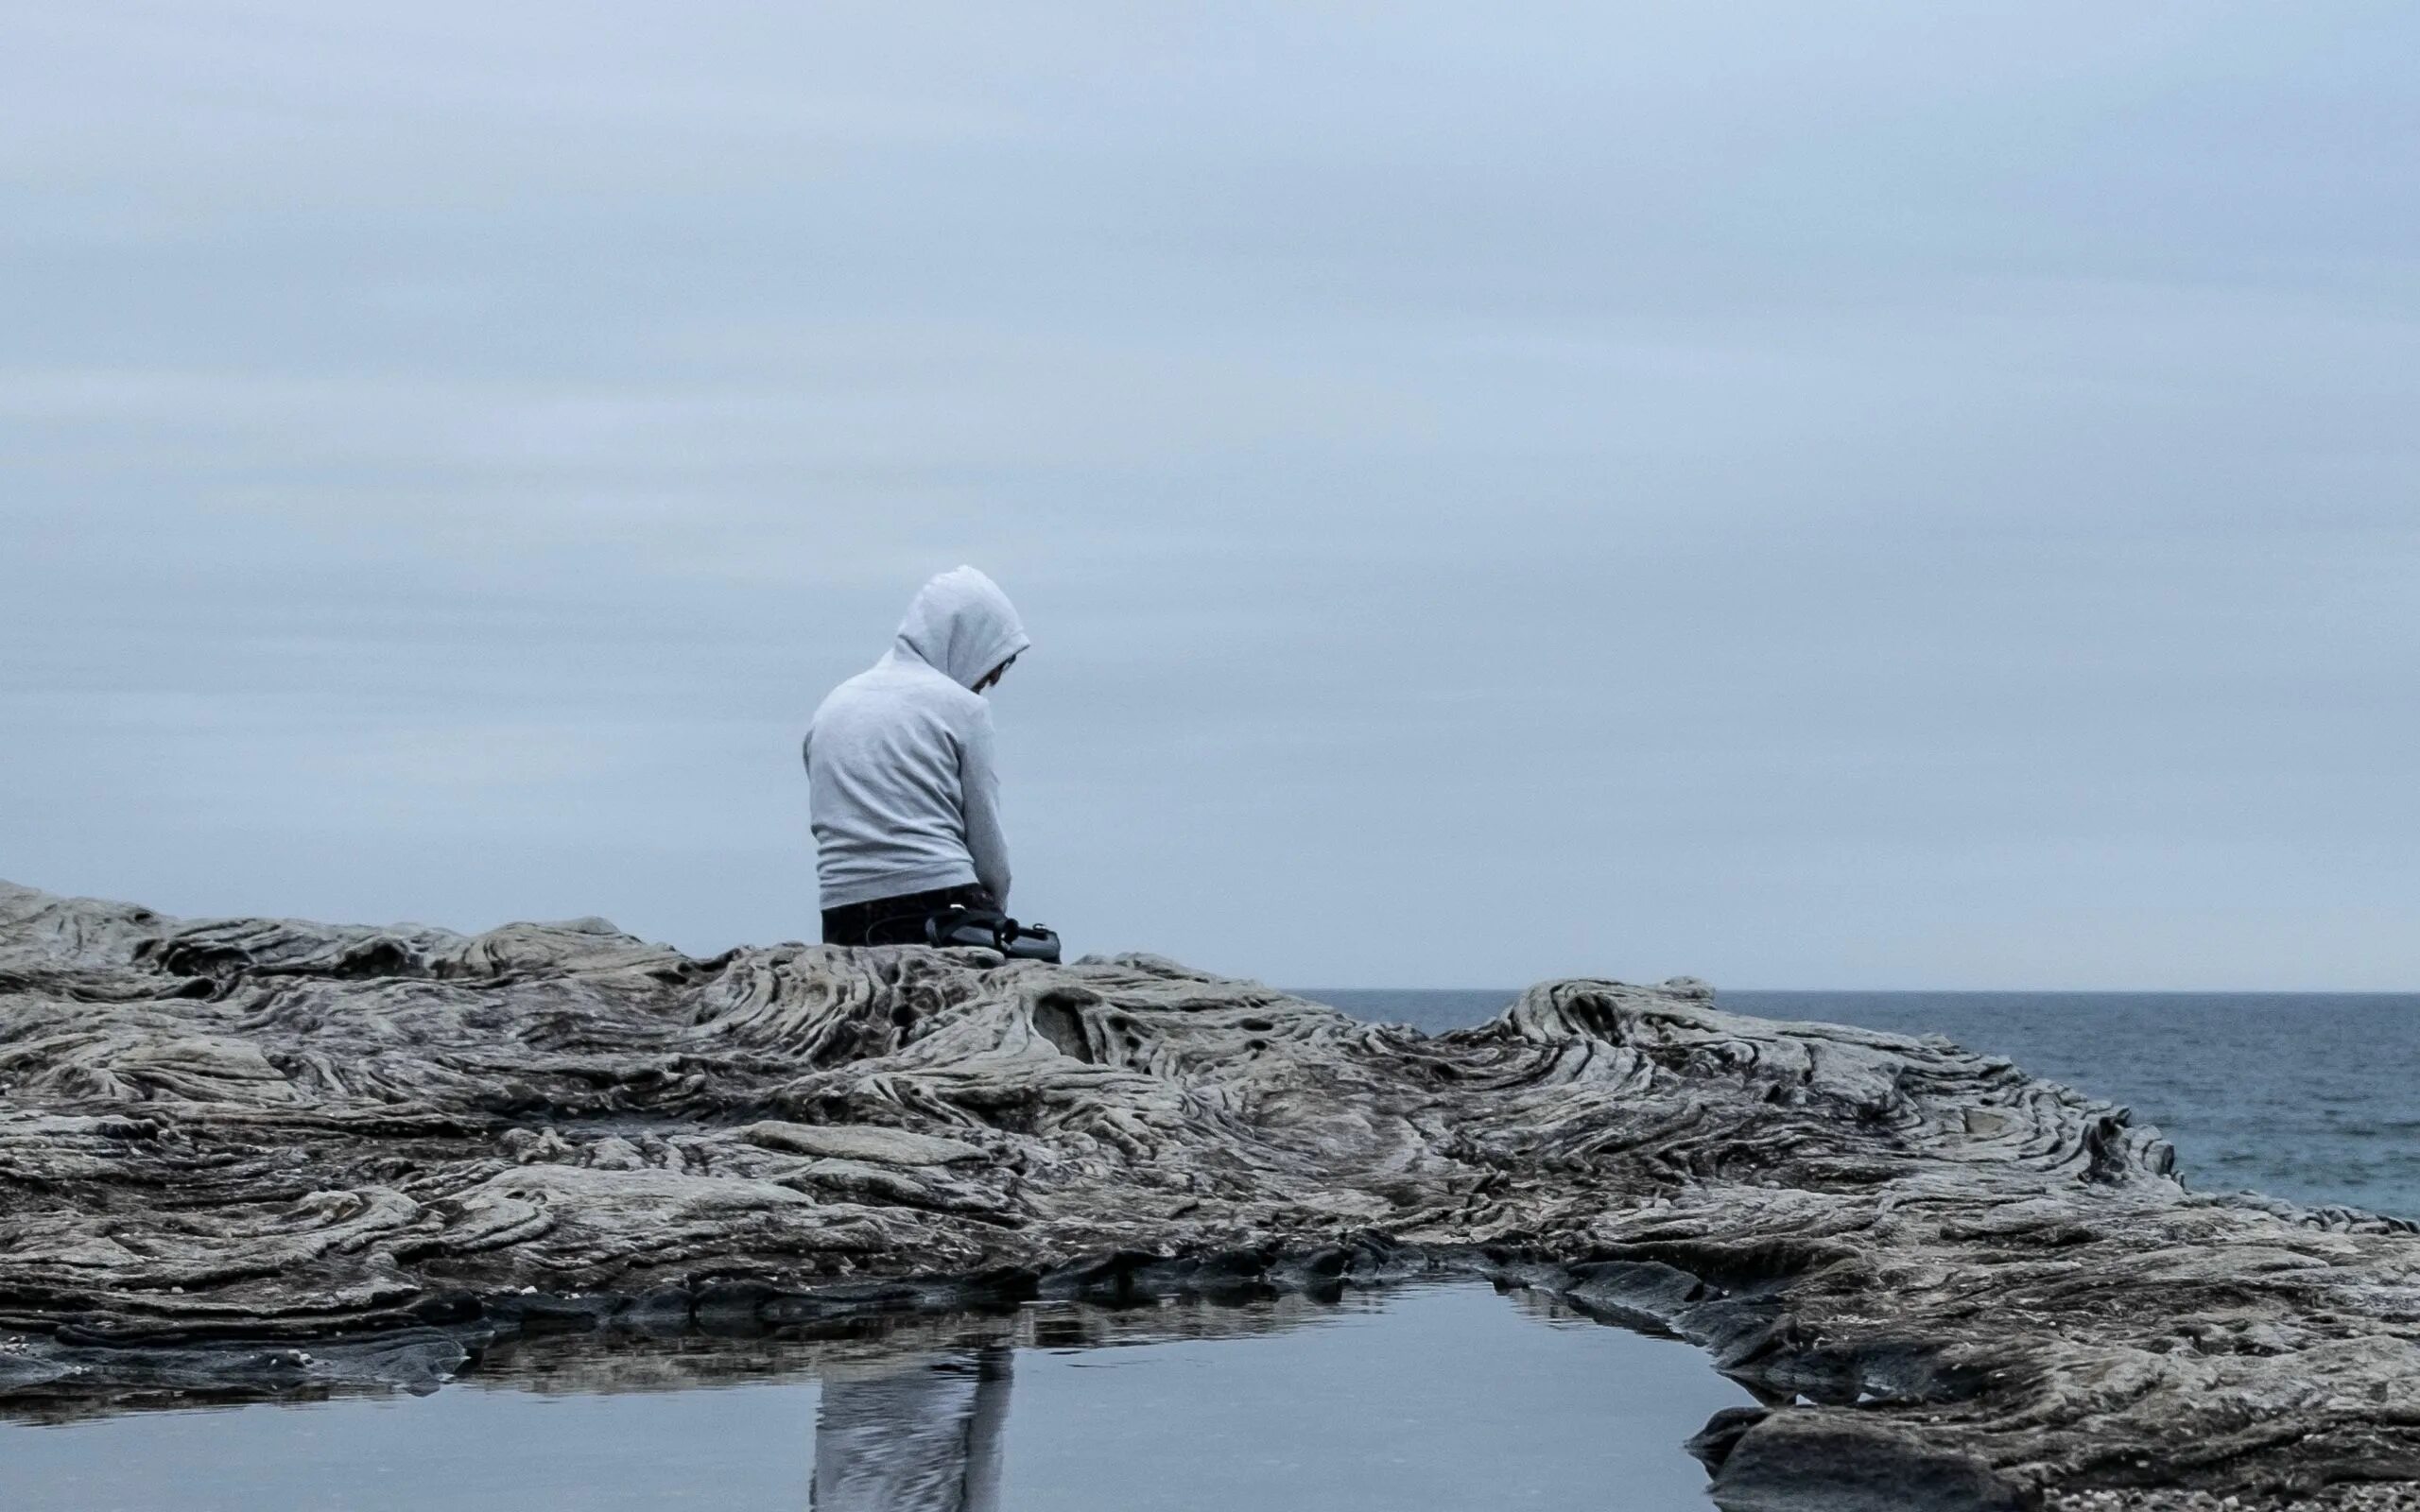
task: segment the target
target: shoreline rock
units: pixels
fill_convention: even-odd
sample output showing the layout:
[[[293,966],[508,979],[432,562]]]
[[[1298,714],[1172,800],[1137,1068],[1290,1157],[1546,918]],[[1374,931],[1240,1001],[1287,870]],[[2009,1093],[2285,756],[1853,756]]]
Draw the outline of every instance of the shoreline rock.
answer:
[[[979,952],[778,945],[698,961],[589,919],[464,935],[259,919],[191,920],[0,884],[0,1403],[178,1389],[272,1391],[438,1379],[481,1340],[532,1328],[767,1330],[854,1311],[934,1309],[1026,1297],[1303,1294],[1435,1273],[1480,1275],[1691,1338],[1772,1405],[1713,1422],[1696,1443],[1725,1507],[2095,1505],[2080,1496],[2305,1498],[2365,1506],[2420,1478],[2420,1242],[2409,1225],[2351,1211],[2188,1194],[2166,1142],[2118,1108],[1940,1040],[1725,1014],[1703,984],[1545,983],[1490,1024],[1430,1037],[1137,954],[1051,967]]]

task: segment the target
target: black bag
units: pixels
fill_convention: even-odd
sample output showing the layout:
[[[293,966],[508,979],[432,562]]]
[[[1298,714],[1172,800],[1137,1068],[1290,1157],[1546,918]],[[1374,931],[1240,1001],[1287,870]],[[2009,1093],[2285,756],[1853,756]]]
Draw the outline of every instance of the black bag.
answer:
[[[951,904],[947,909],[928,915],[924,922],[927,943],[941,947],[968,946],[995,950],[1006,956],[1057,963],[1062,959],[1061,940],[1056,932],[1038,924],[1021,924],[1018,920],[994,911],[971,909],[962,904]]]

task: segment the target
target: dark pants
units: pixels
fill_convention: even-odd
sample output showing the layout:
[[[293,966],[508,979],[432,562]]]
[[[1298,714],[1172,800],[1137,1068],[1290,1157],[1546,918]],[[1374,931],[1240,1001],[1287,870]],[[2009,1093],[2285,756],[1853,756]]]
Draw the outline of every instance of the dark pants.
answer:
[[[977,884],[902,895],[821,911],[822,936],[824,943],[847,946],[926,943],[925,919],[957,903],[972,910],[994,910],[996,906],[989,892]]]

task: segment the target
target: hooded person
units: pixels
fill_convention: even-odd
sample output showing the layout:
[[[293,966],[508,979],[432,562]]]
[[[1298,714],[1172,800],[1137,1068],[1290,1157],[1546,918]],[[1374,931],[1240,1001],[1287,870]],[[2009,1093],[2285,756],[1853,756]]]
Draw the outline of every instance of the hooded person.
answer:
[[[827,943],[854,945],[922,942],[924,919],[955,904],[980,910],[1005,909],[1011,879],[999,817],[994,731],[984,694],[1030,644],[1011,603],[994,581],[972,566],[961,566],[933,577],[916,594],[889,651],[873,667],[836,687],[814,713],[802,749],[810,784],[810,819],[816,841],[823,937]]]

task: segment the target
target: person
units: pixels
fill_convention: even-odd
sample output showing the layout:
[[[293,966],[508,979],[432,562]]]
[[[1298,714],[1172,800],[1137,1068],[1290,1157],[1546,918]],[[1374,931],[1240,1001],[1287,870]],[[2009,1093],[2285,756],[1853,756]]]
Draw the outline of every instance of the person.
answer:
[[[985,695],[1030,644],[1012,605],[994,580],[969,565],[930,578],[915,596],[888,653],[871,668],[840,683],[815,711],[804,744],[824,941],[843,945],[923,943],[925,919],[953,906],[994,913],[1006,907],[1011,877],[1000,820],[994,731]]]

